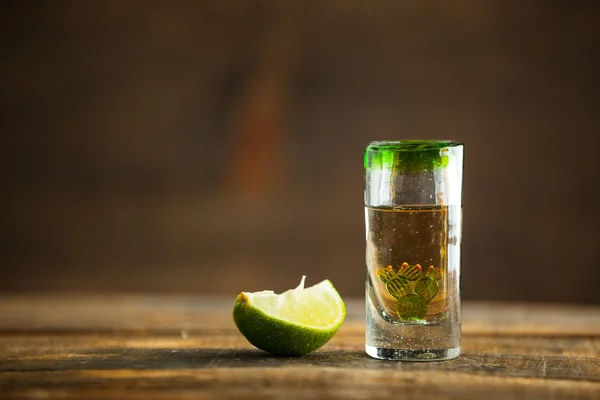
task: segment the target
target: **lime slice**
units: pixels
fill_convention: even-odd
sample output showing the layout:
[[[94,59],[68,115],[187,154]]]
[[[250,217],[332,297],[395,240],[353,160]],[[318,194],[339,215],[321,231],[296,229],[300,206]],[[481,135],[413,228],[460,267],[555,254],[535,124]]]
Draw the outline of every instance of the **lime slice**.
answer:
[[[327,343],[334,335],[342,324],[346,315],[345,305],[340,296],[328,279],[308,288],[304,288],[305,277],[303,276],[300,285],[295,289],[289,290],[279,295],[271,291],[251,292],[243,292],[237,297],[233,311],[233,319],[241,333],[246,337],[251,344],[262,350],[278,355],[303,355],[315,350]]]

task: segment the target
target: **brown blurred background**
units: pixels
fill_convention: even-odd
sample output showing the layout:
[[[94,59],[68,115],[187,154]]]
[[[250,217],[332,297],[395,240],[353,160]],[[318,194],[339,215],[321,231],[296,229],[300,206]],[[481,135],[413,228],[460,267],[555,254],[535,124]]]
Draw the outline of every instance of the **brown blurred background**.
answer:
[[[438,138],[462,140],[466,145],[463,287],[465,298],[600,303],[600,229],[599,184],[600,2],[450,1],[405,2],[327,1],[113,1],[4,1],[1,6],[2,218],[3,223],[0,291],[79,291],[221,293],[233,296],[241,290],[288,289],[306,273],[310,284],[329,277],[344,295],[362,296],[364,287],[363,147],[375,139]]]

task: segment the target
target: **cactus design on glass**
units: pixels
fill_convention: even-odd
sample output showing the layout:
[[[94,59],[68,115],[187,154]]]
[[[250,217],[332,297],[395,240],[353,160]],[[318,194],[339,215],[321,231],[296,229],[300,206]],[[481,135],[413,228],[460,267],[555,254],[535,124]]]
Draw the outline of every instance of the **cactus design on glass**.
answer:
[[[428,304],[437,294],[439,290],[439,281],[442,277],[442,273],[441,268],[435,268],[431,266],[424,272],[420,264],[411,265],[405,262],[396,271],[391,265],[376,271],[377,276],[381,282],[385,285],[389,294],[398,300],[397,309],[398,316],[403,320],[413,321],[424,319],[427,313]]]

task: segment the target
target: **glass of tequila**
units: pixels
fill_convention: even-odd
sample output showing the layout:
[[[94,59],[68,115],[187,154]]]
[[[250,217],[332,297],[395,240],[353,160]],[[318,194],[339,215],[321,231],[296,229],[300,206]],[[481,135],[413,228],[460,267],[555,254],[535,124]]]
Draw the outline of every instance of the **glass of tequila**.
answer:
[[[451,359],[459,356],[461,336],[460,279],[462,208],[463,144],[455,141],[434,140],[372,141],[365,150],[366,293],[366,351],[371,357],[390,360],[429,361]]]

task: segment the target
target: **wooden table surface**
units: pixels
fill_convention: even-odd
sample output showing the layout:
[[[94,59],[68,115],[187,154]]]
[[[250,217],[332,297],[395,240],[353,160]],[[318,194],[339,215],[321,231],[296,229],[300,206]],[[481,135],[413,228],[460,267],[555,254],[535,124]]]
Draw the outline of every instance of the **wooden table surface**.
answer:
[[[600,306],[465,303],[463,309],[463,353],[457,360],[426,363],[391,362],[371,359],[364,352],[364,308],[362,300],[347,300],[348,318],[338,333],[323,349],[300,358],[274,357],[253,348],[237,330],[230,317],[234,298],[151,296],[63,296],[51,295],[19,296],[0,296],[0,399],[29,398],[52,399],[92,398],[167,399],[173,398],[298,399],[338,398],[343,399],[509,399],[600,398]]]

